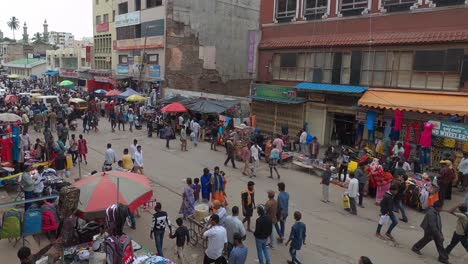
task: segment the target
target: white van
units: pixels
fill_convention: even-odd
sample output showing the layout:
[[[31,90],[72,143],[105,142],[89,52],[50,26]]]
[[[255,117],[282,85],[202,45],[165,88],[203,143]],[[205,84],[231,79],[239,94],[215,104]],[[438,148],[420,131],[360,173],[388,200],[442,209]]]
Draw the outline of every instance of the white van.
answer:
[[[54,106],[59,106],[61,105],[58,96],[48,95],[46,96],[40,96],[34,97],[32,98],[33,102],[38,102],[41,106],[41,104],[45,104],[47,108],[51,109],[53,105]]]

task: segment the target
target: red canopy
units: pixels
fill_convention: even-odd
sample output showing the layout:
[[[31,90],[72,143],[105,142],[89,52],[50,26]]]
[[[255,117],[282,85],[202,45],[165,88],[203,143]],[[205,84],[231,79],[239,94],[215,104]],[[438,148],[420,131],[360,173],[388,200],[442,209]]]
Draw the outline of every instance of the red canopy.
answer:
[[[14,95],[8,94],[10,95],[6,95],[5,100],[6,103],[11,103],[13,104],[18,102],[18,97]]]
[[[106,93],[105,96],[111,97],[116,96],[118,96],[121,92],[117,90],[113,89],[115,90],[112,90]]]
[[[148,178],[143,175],[125,172],[109,171],[111,172],[98,173],[83,179],[75,183],[74,186],[80,189],[80,201],[77,214],[84,219],[104,218],[106,208],[113,204],[121,203],[128,206],[132,212],[140,206],[151,199],[153,194]]]
[[[161,109],[164,112],[172,112],[176,113],[183,112],[187,112],[187,110],[185,106],[180,103],[176,102],[167,105]]]

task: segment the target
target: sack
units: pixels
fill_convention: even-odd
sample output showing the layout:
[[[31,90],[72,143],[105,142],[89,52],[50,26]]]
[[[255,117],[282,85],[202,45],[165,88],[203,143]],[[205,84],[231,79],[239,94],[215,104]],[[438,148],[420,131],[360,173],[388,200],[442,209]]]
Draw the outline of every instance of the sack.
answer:
[[[72,215],[77,211],[80,195],[80,189],[77,188],[73,186],[68,186],[64,187],[60,190],[58,208],[60,218],[64,218]]]
[[[23,236],[32,235],[34,235],[42,232],[42,213],[40,208],[33,206],[32,206],[27,210],[25,211],[24,215],[23,232]]]
[[[388,222],[390,217],[388,216],[390,215],[381,215],[379,220],[378,224],[384,226],[382,225],[386,225]]]
[[[10,238],[16,238],[21,236],[22,217],[20,211],[16,209],[9,209],[8,211],[4,212],[2,219],[2,226],[0,234],[1,239]]]
[[[73,216],[66,217],[63,221],[61,229],[60,227],[61,235],[64,247],[67,247],[79,244],[79,236],[77,230],[78,220],[76,216],[72,215]]]
[[[54,231],[58,229],[59,218],[58,217],[56,208],[51,204],[47,203],[46,203],[41,207],[42,217],[42,231],[45,232],[50,231]]]
[[[348,195],[343,195],[343,208],[346,210],[351,208],[350,205],[350,201]]]
[[[67,155],[66,158],[66,169],[69,170],[73,168],[73,166],[72,157],[69,155]]]
[[[111,236],[105,239],[105,245],[106,259],[108,264],[127,264],[132,263],[134,259],[134,255],[131,238],[128,235],[124,234],[119,237],[115,236]]]

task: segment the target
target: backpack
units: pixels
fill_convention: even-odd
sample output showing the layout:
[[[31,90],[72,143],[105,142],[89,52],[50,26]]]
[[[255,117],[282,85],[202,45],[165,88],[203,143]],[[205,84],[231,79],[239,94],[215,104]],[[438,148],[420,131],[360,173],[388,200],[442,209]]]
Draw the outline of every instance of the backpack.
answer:
[[[30,208],[25,211],[23,221],[23,236],[32,235],[34,235],[42,232],[42,216],[41,209],[37,207],[33,206],[30,207]]]
[[[57,230],[59,221],[56,209],[52,204],[46,203],[41,207],[42,217],[42,231],[44,232]]]
[[[116,204],[109,206],[106,210],[106,218],[105,216],[106,224],[106,228],[107,232],[111,235],[121,235],[123,232],[123,227],[129,214],[129,210],[127,206],[120,204]]]
[[[80,194],[80,189],[77,188],[73,186],[65,186],[60,190],[58,207],[59,215],[62,219],[63,218],[70,216],[75,213],[78,207],[79,200]]]
[[[22,216],[20,211],[16,209],[11,209],[5,212],[4,213],[2,219],[2,226],[0,234],[1,239],[10,238],[17,238],[21,236]]]
[[[130,237],[123,233],[120,237],[115,236],[111,236],[105,239],[105,248],[107,264],[128,264],[133,262],[134,258],[134,254],[133,250],[132,241]]]

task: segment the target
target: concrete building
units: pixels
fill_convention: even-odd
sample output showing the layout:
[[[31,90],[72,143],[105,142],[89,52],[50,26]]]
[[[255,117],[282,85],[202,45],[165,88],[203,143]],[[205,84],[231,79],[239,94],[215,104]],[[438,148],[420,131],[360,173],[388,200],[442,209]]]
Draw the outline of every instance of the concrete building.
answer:
[[[65,79],[69,80],[74,81],[76,85],[81,86],[86,86],[87,79],[90,79],[89,72],[88,72],[91,68],[91,47],[76,47],[74,48],[65,48],[54,50],[49,50],[46,52],[47,70],[53,73],[47,74],[53,76],[58,74],[61,79]]]
[[[113,44],[115,39],[116,31],[114,26],[115,14],[112,1],[108,1],[100,0],[102,1],[93,0],[93,37],[94,47],[92,53],[92,71],[91,69],[92,79],[88,83],[88,89],[105,89],[109,90],[114,88],[116,82],[112,75],[115,71],[115,64],[113,63],[116,59],[116,54],[113,50]]]
[[[295,134],[305,122],[309,124],[309,133],[317,137],[321,144],[338,143],[353,145],[359,137],[367,137],[366,132],[362,135],[357,135],[369,111],[376,111],[380,125],[393,116],[394,109],[410,109],[400,104],[408,91],[427,103],[432,100],[427,93],[443,98],[448,92],[458,94],[468,89],[468,59],[468,9],[464,1],[454,0],[410,0],[404,1],[382,0],[263,0],[261,4],[260,24],[262,37],[258,53],[258,87],[254,87],[253,102],[252,108],[257,117],[259,127],[268,133],[279,133],[282,126],[288,125]],[[414,102],[411,111],[444,114],[433,118],[444,120],[448,119],[447,114],[458,114],[453,111],[437,111],[430,106],[423,107]],[[371,96],[383,98],[401,98],[390,103],[381,102],[373,104],[367,100]],[[429,120],[425,115],[409,115],[414,120]],[[390,90],[390,95],[374,88],[384,88]]]
[[[37,76],[41,76],[43,72],[45,72],[47,68],[46,61],[47,60],[39,59],[22,59],[18,60],[12,61],[5,63],[2,65],[8,70],[10,74],[14,74],[18,75],[22,78],[29,78],[33,75]]]
[[[62,32],[50,31],[52,32],[48,32],[47,37],[48,39],[48,43],[52,45],[56,45],[57,47],[62,48],[70,47],[70,42],[71,44],[74,40],[74,37],[72,33]]]

